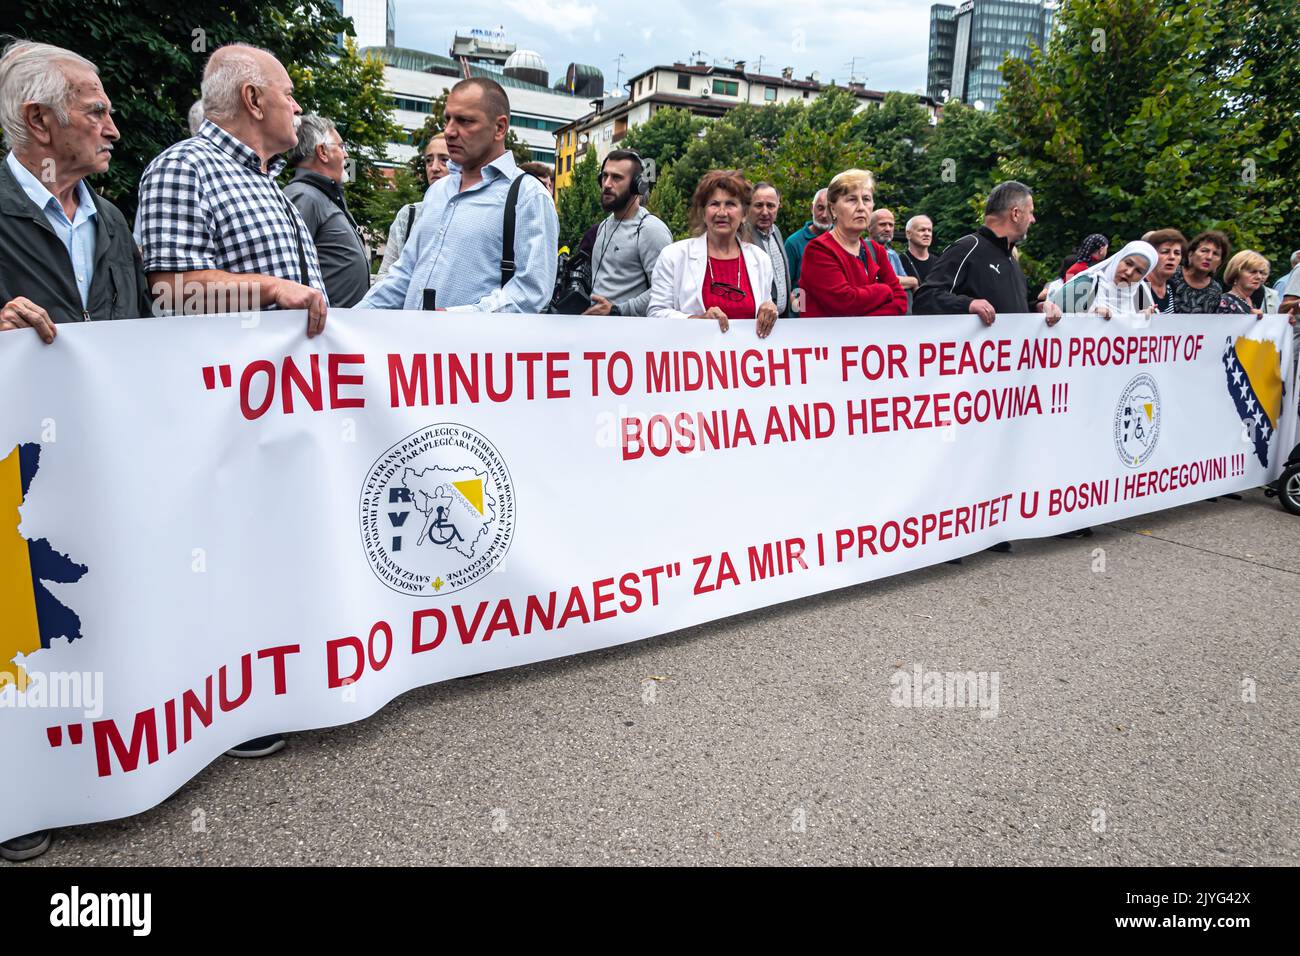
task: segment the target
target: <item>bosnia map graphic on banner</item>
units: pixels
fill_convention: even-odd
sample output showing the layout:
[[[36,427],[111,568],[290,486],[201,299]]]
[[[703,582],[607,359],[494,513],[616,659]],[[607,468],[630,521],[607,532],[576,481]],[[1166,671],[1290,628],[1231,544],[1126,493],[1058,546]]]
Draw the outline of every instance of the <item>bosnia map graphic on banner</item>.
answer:
[[[0,606],[4,611],[3,628],[0,632],[0,683],[15,682],[19,690],[26,690],[27,676],[17,662],[21,657],[49,647],[52,639],[61,638],[71,641],[81,638],[81,623],[77,615],[51,594],[45,582],[76,582],[88,570],[57,551],[44,538],[29,542],[18,531],[19,510],[38,470],[41,450],[39,444],[29,443],[14,447],[0,462]]]
[[[1038,316],[1001,316],[988,328],[970,316],[779,321],[768,340],[740,321],[724,334],[712,322],[332,311],[323,336],[306,340],[303,314],[224,315],[64,326],[51,347],[26,332],[0,333],[0,761],[22,773],[0,774],[0,838],[137,813],[160,802],[238,741],[362,720],[411,687],[611,646],[953,559],[1007,540],[1052,535],[1262,485],[1276,478],[1297,437],[1292,329],[1281,317],[1182,316],[1129,320],[1070,315],[1052,329]]]

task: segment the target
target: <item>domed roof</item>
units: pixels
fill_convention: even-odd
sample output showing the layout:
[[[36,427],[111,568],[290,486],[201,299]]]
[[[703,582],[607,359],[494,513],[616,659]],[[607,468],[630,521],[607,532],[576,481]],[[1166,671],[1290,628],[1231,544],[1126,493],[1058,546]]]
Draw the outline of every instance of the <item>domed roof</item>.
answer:
[[[504,65],[505,70],[516,69],[528,69],[542,71],[547,71],[546,65],[540,54],[534,51],[520,49],[511,54],[507,59]]]

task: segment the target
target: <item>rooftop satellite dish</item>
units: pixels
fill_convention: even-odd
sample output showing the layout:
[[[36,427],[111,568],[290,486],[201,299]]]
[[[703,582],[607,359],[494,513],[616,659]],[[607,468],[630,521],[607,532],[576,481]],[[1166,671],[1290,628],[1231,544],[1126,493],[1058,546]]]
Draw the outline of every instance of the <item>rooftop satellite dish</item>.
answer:
[[[813,82],[820,82],[820,72],[815,70],[811,73],[811,78]]]

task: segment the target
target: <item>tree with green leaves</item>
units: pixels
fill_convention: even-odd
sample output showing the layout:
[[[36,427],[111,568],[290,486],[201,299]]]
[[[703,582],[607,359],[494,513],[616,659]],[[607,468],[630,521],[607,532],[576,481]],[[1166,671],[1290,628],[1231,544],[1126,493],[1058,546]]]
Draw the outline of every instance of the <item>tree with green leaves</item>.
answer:
[[[684,203],[688,204],[702,176],[711,170],[729,168],[744,169],[757,161],[761,155],[759,147],[745,136],[743,131],[729,123],[724,118],[705,125],[683,153],[667,170],[658,169],[658,184],[670,183],[669,193],[675,191],[681,194]]]
[[[945,105],[942,119],[933,130],[922,159],[919,183],[921,191],[910,213],[927,215],[934,222],[934,250],[940,251],[956,239],[978,228],[982,221],[982,203],[992,185],[997,162],[996,123],[993,115],[955,101]]]
[[[729,111],[724,121],[741,132],[742,136],[761,150],[771,150],[776,148],[788,131],[805,121],[805,107],[801,101],[794,100],[783,104],[742,104]]]
[[[585,231],[606,216],[600,201],[599,169],[594,148],[589,148],[583,158],[574,168],[570,185],[559,192],[557,200],[560,245],[576,251]]]
[[[428,186],[405,166],[399,166],[392,170],[392,175],[383,188],[374,189],[363,198],[363,205],[354,210],[354,216],[359,221],[369,222],[376,234],[385,236],[400,211],[406,204],[421,202]]]
[[[690,236],[690,226],[688,212],[688,197],[684,196],[679,188],[672,180],[662,179],[652,189],[646,203],[648,211],[663,221],[676,241]]]
[[[644,123],[631,129],[620,145],[624,148],[634,150],[648,163],[653,161],[658,178],[676,161],[697,138],[706,123],[683,108],[660,108]]]
[[[1101,232],[1116,242],[1136,238],[1150,229],[1173,226],[1189,234],[1211,227],[1227,231],[1237,247],[1269,248],[1281,239],[1282,213],[1267,198],[1294,186],[1294,169],[1286,176],[1277,162],[1290,130],[1267,142],[1264,112],[1241,108],[1252,82],[1249,53],[1238,63],[1207,64],[1199,52],[1240,41],[1242,23],[1226,23],[1215,7],[1192,0],[1070,0],[1058,13],[1058,31],[1046,52],[1035,53],[1030,62],[1008,59],[1002,69],[1008,82],[997,112],[1003,148],[997,176],[1022,180],[1034,189],[1037,223],[1024,246],[1035,281],[1045,280],[1066,252],[1088,233]]]
[[[932,134],[929,114],[911,94],[890,92],[879,107],[872,107],[856,114],[850,122],[850,134],[853,139],[871,147],[874,157],[872,171],[878,182],[875,198],[875,206],[892,208],[900,225],[914,212],[927,184],[925,151]]]
[[[1202,71],[1249,71],[1250,82],[1236,97],[1232,106],[1260,120],[1259,142],[1278,145],[1278,154],[1271,166],[1282,175],[1258,184],[1262,205],[1279,213],[1286,221],[1282,247],[1274,245],[1274,266],[1289,270],[1288,247],[1300,245],[1300,228],[1293,224],[1300,207],[1300,196],[1296,188],[1296,174],[1300,167],[1300,58],[1297,54],[1297,8],[1295,0],[1217,0],[1210,13],[1224,24],[1213,43],[1199,53]]]
[[[812,100],[804,115],[808,126],[813,129],[823,132],[830,132],[842,126],[853,118],[859,104],[857,97],[847,89],[831,86],[824,89],[817,97]]]
[[[875,169],[875,155],[872,147],[853,137],[852,119],[846,119],[837,126],[827,129],[801,123],[788,130],[775,149],[767,152],[749,170],[751,182],[768,181],[776,187],[783,200],[778,216],[778,224],[784,234],[788,235],[803,227],[808,218],[812,200],[817,191],[827,186],[836,174],[850,168]]]
[[[326,72],[338,50],[334,39],[340,34],[355,35],[350,23],[329,0],[187,0],[183,7],[171,0],[140,0],[87,3],[77,0],[45,0],[18,5],[16,16],[5,23],[5,30],[20,38],[53,44],[76,52],[97,64],[121,134],[109,172],[91,183],[122,210],[130,222],[136,209],[138,181],[146,165],[167,147],[189,135],[186,120],[189,107],[199,96],[202,70],[211,51],[224,44],[242,42],[268,49],[288,68]],[[343,129],[348,118],[340,115],[330,117]]]

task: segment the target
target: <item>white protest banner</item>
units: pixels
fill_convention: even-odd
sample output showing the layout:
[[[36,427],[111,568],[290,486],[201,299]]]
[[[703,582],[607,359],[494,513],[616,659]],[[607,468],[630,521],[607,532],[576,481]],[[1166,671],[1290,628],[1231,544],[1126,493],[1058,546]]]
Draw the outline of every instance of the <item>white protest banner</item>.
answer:
[[[138,812],[161,801],[234,743],[260,736],[361,720],[413,686],[618,644],[969,554],[1002,541],[1057,533],[1261,485],[1276,476],[1295,439],[1291,328],[1279,317],[1167,317],[1129,322],[1071,315],[1051,329],[1037,316],[1002,316],[988,329],[971,317],[781,321],[764,341],[743,321],[724,334],[711,322],[336,311],[322,337],[306,340],[302,314],[231,315],[64,326],[48,348],[29,332],[0,333],[0,745],[0,838]]]

